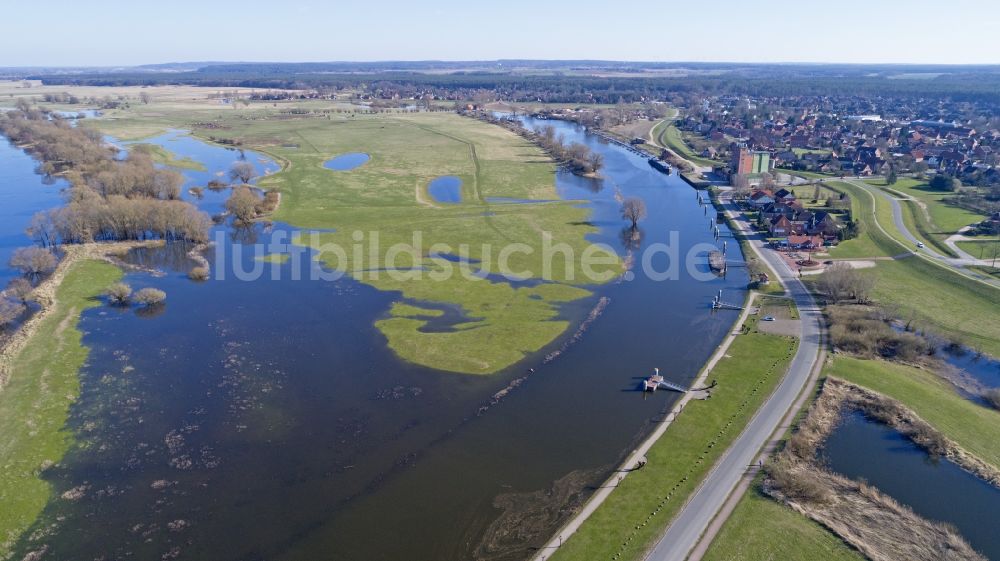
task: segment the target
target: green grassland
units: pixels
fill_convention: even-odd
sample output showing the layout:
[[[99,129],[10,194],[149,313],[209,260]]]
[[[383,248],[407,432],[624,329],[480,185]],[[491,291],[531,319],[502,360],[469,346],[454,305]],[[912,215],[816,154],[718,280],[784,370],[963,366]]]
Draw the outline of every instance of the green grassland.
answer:
[[[758,481],[741,499],[702,559],[706,561],[770,561],[795,559],[833,561],[860,561],[866,558],[835,535],[810,519],[764,495],[760,490]]]
[[[174,154],[161,146],[153,144],[148,144],[140,143],[132,146],[132,150],[139,150],[148,153],[154,162],[170,167],[180,169],[186,169],[199,171],[203,171],[206,169],[203,164],[187,157],[181,159],[177,158]]]
[[[927,245],[946,255],[956,257],[953,251],[944,243],[945,239],[963,227],[982,221],[984,216],[950,205],[945,200],[954,194],[933,190],[924,182],[911,178],[902,178],[890,187],[882,180],[870,180],[865,182],[871,185],[881,187],[892,197],[911,197],[900,201],[903,211],[903,219],[908,229],[919,239]]]
[[[211,107],[172,112],[162,105],[154,112],[119,112],[93,125],[113,134],[148,134],[157,127],[192,127],[196,136],[238,140],[242,145],[268,153],[283,163],[283,171],[259,180],[261,188],[280,190],[283,202],[273,218],[306,230],[324,230],[319,234],[298,236],[295,242],[315,248],[324,264],[383,290],[396,292],[412,306],[458,305],[467,319],[450,330],[423,330],[427,319],[392,312],[376,323],[393,350],[407,360],[443,370],[479,374],[494,373],[535,352],[564,332],[570,323],[559,317],[560,305],[592,295],[588,287],[606,282],[622,271],[619,257],[601,252],[592,275],[587,275],[579,258],[590,245],[585,236],[596,231],[580,201],[558,201],[554,180],[555,165],[539,148],[503,128],[448,113],[324,113],[295,116],[252,104],[250,109],[226,111]],[[436,203],[426,189],[431,180],[448,174],[462,179],[461,204]],[[463,268],[551,281],[532,285],[486,280],[459,273],[459,265],[436,254],[459,254],[468,259]],[[326,160],[347,152],[366,152],[372,159],[354,170],[334,171],[322,167]],[[577,257],[568,260],[557,252],[551,271],[543,269],[543,244],[566,249]],[[557,201],[544,204],[490,204],[491,197]],[[368,249],[377,235],[379,251],[373,257]],[[204,130],[198,123],[211,119],[216,124]],[[387,251],[391,247],[401,248],[394,256]],[[344,251],[328,251],[331,243]]]
[[[550,557],[554,561],[605,559],[639,559],[658,537],[711,468],[771,392],[786,370],[797,345],[797,339],[759,333],[752,326],[750,334],[738,336],[709,376],[720,383],[708,401],[691,401],[647,454],[648,464],[641,470],[630,474],[582,526]]]
[[[958,395],[951,385],[932,372],[915,367],[878,360],[865,360],[839,355],[824,370],[825,374],[838,377],[879,392],[898,400],[969,452],[992,465],[1000,467],[1000,412],[977,404]]]
[[[923,203],[929,216],[928,224],[932,228],[931,233],[937,235],[953,234],[963,227],[972,224],[982,221],[985,217],[979,214],[948,204],[945,199],[954,196],[954,193],[933,190],[926,182],[912,178],[901,178],[889,188],[916,199]],[[882,187],[886,187],[885,180],[869,180],[869,184]]]
[[[64,428],[70,408],[79,393],[78,371],[87,358],[88,350],[81,344],[82,334],[75,326],[83,309],[99,305],[96,294],[121,276],[119,269],[107,263],[95,261],[83,261],[73,265],[56,294],[57,307],[41,322],[35,335],[13,361],[10,380],[0,393],[0,467],[0,558],[7,554],[11,543],[32,524],[52,497],[52,486],[41,477],[44,464],[59,462],[72,444],[72,435]]]
[[[995,256],[1000,257],[1000,243],[995,239],[986,239],[971,241],[959,241],[955,244],[961,249],[976,259],[992,260]]]
[[[907,249],[879,229],[879,224],[888,229],[893,225],[891,210],[888,202],[877,197],[873,198],[861,188],[842,181],[831,181],[827,185],[837,191],[845,193],[851,197],[852,215],[861,225],[860,233],[856,238],[842,242],[829,251],[830,256],[836,258],[859,258],[886,257],[905,253]],[[874,220],[878,212],[878,224]]]
[[[997,289],[917,257],[879,262],[874,268],[861,270],[862,274],[875,275],[876,283],[873,295],[875,300],[904,320],[915,320],[917,324],[943,336],[952,338],[994,356],[1000,356],[1000,295]]]
[[[701,157],[696,154],[684,139],[682,132],[675,126],[666,121],[652,129],[652,135],[661,145],[669,148],[682,157],[699,165],[709,167],[714,167],[722,163]]]
[[[288,262],[290,258],[290,254],[280,253],[273,253],[259,256],[258,255],[255,259],[264,263],[279,265],[284,264]]]

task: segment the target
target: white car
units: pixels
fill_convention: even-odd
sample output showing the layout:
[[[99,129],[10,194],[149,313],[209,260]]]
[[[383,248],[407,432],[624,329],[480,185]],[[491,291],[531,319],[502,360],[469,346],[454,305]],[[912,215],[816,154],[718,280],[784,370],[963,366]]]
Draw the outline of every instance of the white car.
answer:
[[[926,245],[922,242],[917,242],[916,247],[920,249],[924,248],[925,246]]]
[[[762,319],[762,321],[768,321],[766,322],[775,321],[775,318],[772,316],[764,316]]]

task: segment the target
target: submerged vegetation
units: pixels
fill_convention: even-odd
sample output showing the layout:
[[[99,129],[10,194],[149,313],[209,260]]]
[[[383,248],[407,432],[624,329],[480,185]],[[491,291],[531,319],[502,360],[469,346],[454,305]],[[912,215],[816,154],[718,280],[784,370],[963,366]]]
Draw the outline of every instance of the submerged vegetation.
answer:
[[[32,236],[43,246],[94,241],[161,239],[203,242],[207,240],[209,221],[208,217],[189,204],[180,200],[180,189],[183,179],[176,171],[156,168],[148,152],[142,150],[132,151],[125,161],[116,160],[116,150],[106,145],[97,131],[81,127],[74,127],[65,121],[36,109],[8,111],[0,120],[0,132],[23,147],[40,161],[38,172],[47,175],[63,175],[71,185],[66,206],[41,213],[34,218],[29,229]]]

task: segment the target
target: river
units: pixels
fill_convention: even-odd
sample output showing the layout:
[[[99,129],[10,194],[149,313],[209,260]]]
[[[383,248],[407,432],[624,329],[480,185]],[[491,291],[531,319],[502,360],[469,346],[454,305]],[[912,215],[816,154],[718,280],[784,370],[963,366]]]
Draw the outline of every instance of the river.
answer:
[[[867,420],[861,413],[853,412],[848,414],[827,440],[821,453],[831,469],[851,478],[865,480],[925,518],[953,524],[960,534],[978,551],[993,560],[1000,559],[1000,536],[996,531],[995,521],[1000,517],[1000,490],[966,471],[947,459],[934,459],[912,442],[890,427]]]
[[[395,296],[346,278],[332,282],[290,280],[292,261],[281,265],[282,279],[189,281],[182,246],[132,257],[165,268],[165,276],[130,271],[125,279],[135,288],[152,285],[168,292],[167,306],[155,317],[109,308],[87,310],[79,323],[92,354],[81,374],[82,389],[69,425],[79,442],[59,466],[45,472],[57,495],[82,485],[87,491],[79,501],[53,500],[34,530],[43,530],[40,541],[20,543],[19,555],[47,544],[50,558],[65,560],[102,558],[247,560],[252,559],[524,559],[568,516],[565,507],[583,499],[656,423],[677,396],[663,391],[647,397],[637,390],[639,380],[658,366],[671,382],[689,383],[730,328],[737,312],[712,313],[709,302],[720,289],[729,302],[745,298],[745,271],[731,268],[728,277],[701,282],[682,270],[679,280],[658,282],[639,274],[634,280],[598,287],[592,298],[566,306],[562,313],[573,325],[558,341],[493,377],[444,373],[400,361],[373,324],[386,315]],[[547,121],[570,141],[582,141],[605,157],[604,179],[586,179],[561,171],[553,178],[561,197],[585,201],[599,230],[592,238],[624,250],[615,192],[645,199],[650,217],[642,223],[644,245],[670,241],[676,231],[682,254],[696,244],[715,241],[693,190],[679,178],[654,171],[643,158],[602,141],[571,124]],[[192,187],[226,170],[238,153],[185,137],[153,140],[207,165],[208,172],[185,172]],[[562,346],[602,296],[611,303],[581,339],[553,362],[543,363],[545,355]],[[288,235],[288,224],[248,235],[223,228],[225,250],[251,252],[232,242]],[[521,379],[502,400],[492,397]],[[269,168],[257,153],[245,157]],[[26,156],[21,173],[35,166]],[[199,202],[212,211],[216,200]]]

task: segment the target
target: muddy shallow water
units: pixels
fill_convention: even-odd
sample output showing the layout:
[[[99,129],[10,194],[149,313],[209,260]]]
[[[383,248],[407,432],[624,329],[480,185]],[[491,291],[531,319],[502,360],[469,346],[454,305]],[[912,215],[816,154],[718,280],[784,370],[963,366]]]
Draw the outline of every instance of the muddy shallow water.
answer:
[[[397,297],[346,278],[335,281],[291,280],[295,267],[308,279],[309,259],[263,265],[269,273],[257,281],[239,281],[234,274],[200,283],[187,280],[186,248],[174,246],[158,254],[134,254],[132,260],[165,268],[163,277],[135,271],[126,276],[133,287],[154,286],[168,292],[167,305],[154,317],[108,308],[87,310],[80,323],[91,351],[69,427],[81,442],[60,465],[44,473],[60,496],[45,510],[34,541],[22,540],[19,554],[47,545],[52,559],[386,559],[524,559],[566,516],[565,507],[579,502],[653,425],[676,396],[662,391],[644,400],[636,381],[658,366],[670,380],[688,384],[733,323],[736,312],[711,313],[710,300],[721,289],[727,301],[742,301],[747,276],[735,267],[728,277],[699,282],[682,270],[678,280],[658,282],[642,276],[598,288],[592,297],[561,310],[572,325],[560,339],[510,369],[490,377],[443,373],[398,360],[374,326]],[[628,246],[669,241],[676,230],[682,251],[713,238],[693,190],[678,178],[661,175],[640,158],[569,125],[548,121],[569,139],[587,143],[606,157],[603,181],[558,172],[553,178],[562,197],[587,201],[599,231],[593,238],[625,251],[616,195],[641,196],[650,210],[639,240],[627,236]],[[194,185],[226,171],[238,154],[185,137],[180,151],[176,140],[158,139],[178,154],[206,163],[208,172],[185,172]],[[257,248],[243,244],[288,234],[289,226],[277,223],[270,231],[235,232],[223,227],[219,249],[244,254],[247,269]],[[602,297],[609,302],[576,343],[566,346]],[[217,271],[222,267],[211,250],[207,256]],[[662,269],[667,259],[661,254],[651,261]],[[544,357],[565,348],[554,361]],[[210,210],[218,201],[202,201]]]

